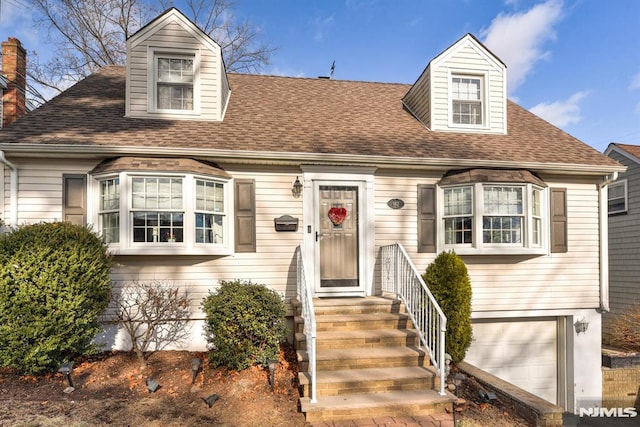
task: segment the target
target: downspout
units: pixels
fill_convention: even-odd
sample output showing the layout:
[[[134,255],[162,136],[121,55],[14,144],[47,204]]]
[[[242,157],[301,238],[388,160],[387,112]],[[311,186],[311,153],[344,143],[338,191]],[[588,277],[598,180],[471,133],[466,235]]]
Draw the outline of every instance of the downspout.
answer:
[[[18,185],[18,170],[16,166],[12,163],[6,159],[4,151],[0,150],[0,161],[10,168],[11,172],[10,173],[10,219],[9,224],[16,227],[18,219],[17,207]]]
[[[610,175],[606,176],[604,181],[598,185],[599,193],[600,236],[600,312],[609,312],[609,273],[608,250],[608,207],[607,186],[618,178],[618,172],[614,172]]]

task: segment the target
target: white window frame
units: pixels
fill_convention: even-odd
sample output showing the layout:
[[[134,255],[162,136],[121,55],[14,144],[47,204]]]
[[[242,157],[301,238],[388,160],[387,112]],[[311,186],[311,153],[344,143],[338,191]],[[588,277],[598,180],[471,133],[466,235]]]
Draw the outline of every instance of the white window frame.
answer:
[[[201,59],[200,51],[188,49],[178,51],[174,51],[161,48],[149,47],[148,52],[147,79],[148,83],[147,91],[148,97],[148,105],[147,109],[149,113],[157,113],[163,116],[170,116],[174,115],[183,116],[200,116],[200,81]],[[193,110],[169,109],[161,109],[157,107],[158,103],[157,95],[158,77],[158,58],[193,59]]]
[[[461,255],[518,255],[525,254],[538,255],[549,254],[549,239],[548,234],[550,217],[548,197],[548,189],[529,183],[488,183],[471,183],[459,185],[450,185],[438,187],[437,231],[438,235],[438,252],[452,250]],[[483,220],[485,216],[484,201],[484,190],[488,187],[519,187],[523,188],[522,243],[483,243]],[[446,189],[456,187],[470,187],[472,191],[472,243],[450,244],[445,243],[444,193]],[[533,215],[533,191],[539,192],[539,215]],[[535,242],[533,229],[534,219],[540,219],[539,236],[539,242]]]
[[[627,179],[623,179],[614,182],[608,185],[607,206],[608,214],[611,215],[619,214],[628,212],[628,188]],[[623,209],[615,210],[613,211],[609,210],[609,205],[612,200],[614,200],[611,196],[611,188],[623,187],[623,196],[615,198],[616,199],[623,199],[624,205]]]
[[[233,194],[233,182],[223,178],[199,174],[164,172],[160,171],[154,172],[124,171],[119,173],[94,176],[92,194],[95,194],[95,214],[93,218],[93,223],[98,225],[99,231],[102,225],[100,221],[100,184],[102,180],[119,178],[120,208],[119,206],[120,219],[119,242],[110,243],[108,247],[113,254],[128,255],[229,255],[233,254],[234,242],[234,235],[232,210],[234,205]],[[162,241],[154,242],[133,242],[133,212],[140,209],[133,209],[132,192],[132,184],[135,177],[160,178],[182,178],[183,220],[183,242]],[[222,213],[223,243],[196,243],[196,213],[203,212],[196,209],[196,180],[223,184],[224,209]]]
[[[488,84],[488,73],[483,71],[458,70],[453,69],[448,72],[448,109],[449,107],[448,116],[449,127],[453,128],[474,129],[488,129],[490,126],[489,120],[488,97],[489,89]],[[481,124],[474,124],[454,123],[453,107],[454,101],[458,101],[453,96],[453,78],[461,78],[480,79],[480,100],[481,106],[480,108],[482,117]]]

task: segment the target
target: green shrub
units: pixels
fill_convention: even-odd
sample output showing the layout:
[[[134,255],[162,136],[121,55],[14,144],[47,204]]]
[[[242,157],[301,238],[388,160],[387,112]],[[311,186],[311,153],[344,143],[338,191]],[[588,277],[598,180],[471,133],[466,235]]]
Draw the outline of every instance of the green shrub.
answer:
[[[17,228],[8,234],[0,236],[0,366],[10,366],[23,373],[36,374],[57,368],[59,364],[80,355],[90,354],[95,348],[91,342],[100,330],[98,318],[108,305],[111,290],[109,272],[112,262],[101,239],[88,228],[65,223],[41,223]]]
[[[472,339],[471,314],[471,304],[472,290],[467,268],[461,259],[453,251],[441,253],[429,266],[422,277],[438,302],[447,318],[446,340],[445,351],[450,354],[454,362],[459,362],[463,360]]]
[[[220,281],[220,287],[216,293],[210,293],[203,301],[202,308],[206,316],[206,333],[208,342],[214,347],[209,354],[209,359],[214,366],[222,366],[235,370],[243,370],[255,364],[266,364],[268,360],[278,358],[280,343],[284,340],[286,328],[285,322],[286,308],[278,293],[268,289],[264,285],[254,284],[249,281],[234,280],[236,281]]]

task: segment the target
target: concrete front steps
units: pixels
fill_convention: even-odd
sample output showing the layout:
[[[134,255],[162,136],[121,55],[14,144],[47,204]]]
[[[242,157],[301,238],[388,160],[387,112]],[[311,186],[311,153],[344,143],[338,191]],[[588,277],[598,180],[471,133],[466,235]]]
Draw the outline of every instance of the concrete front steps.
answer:
[[[296,333],[295,342],[300,368],[299,380],[301,388],[301,409],[305,414],[308,422],[399,416],[417,416],[433,414],[451,407],[454,397],[451,393],[444,396],[438,394],[440,380],[426,353],[417,347],[417,334],[403,306],[396,300],[379,297],[345,298],[315,299],[316,327],[317,402],[312,404],[309,397],[311,384],[304,326],[299,305],[294,300]]]

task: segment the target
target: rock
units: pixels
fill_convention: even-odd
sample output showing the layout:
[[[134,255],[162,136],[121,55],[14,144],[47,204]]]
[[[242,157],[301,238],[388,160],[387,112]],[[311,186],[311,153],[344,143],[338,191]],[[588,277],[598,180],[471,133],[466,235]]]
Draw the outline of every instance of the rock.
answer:
[[[62,391],[64,392],[62,393],[69,394],[75,391],[75,388],[70,386],[66,388]]]

